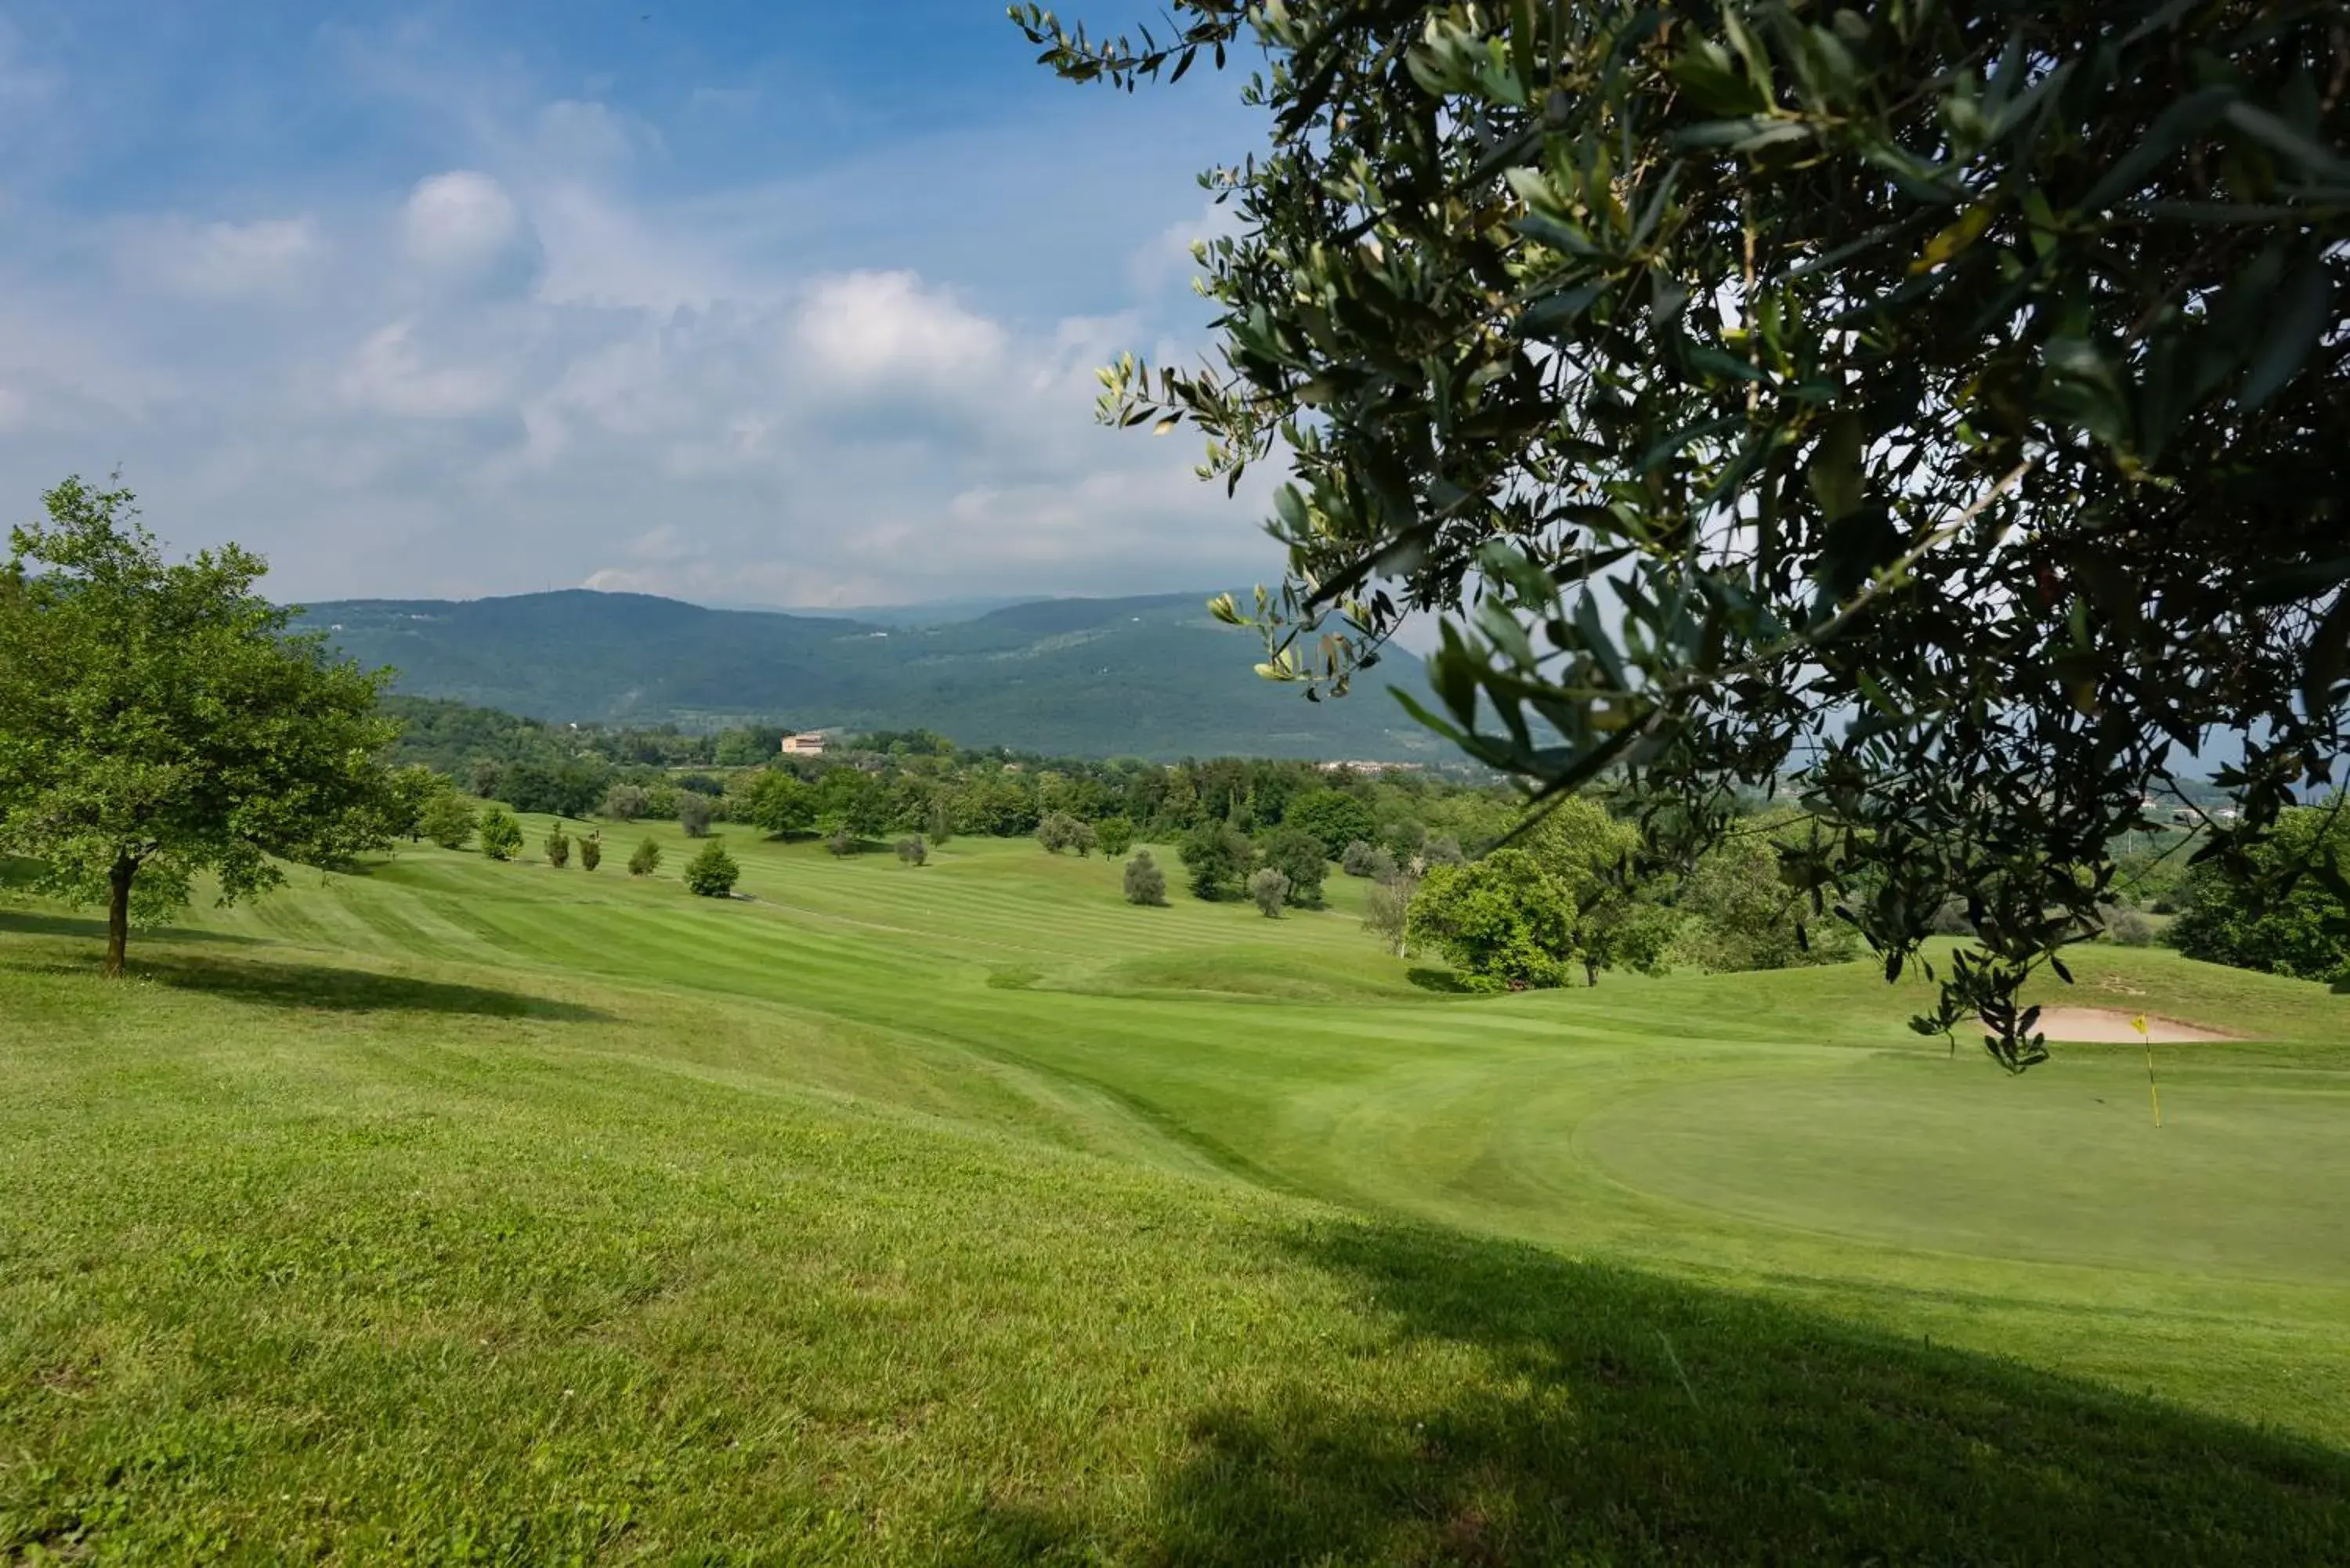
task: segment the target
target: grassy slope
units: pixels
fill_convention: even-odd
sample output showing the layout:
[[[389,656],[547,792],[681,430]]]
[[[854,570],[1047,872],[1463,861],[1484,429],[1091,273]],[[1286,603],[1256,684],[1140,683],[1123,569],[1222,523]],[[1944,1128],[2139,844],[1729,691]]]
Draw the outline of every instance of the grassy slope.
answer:
[[[1905,1000],[1856,971],[1607,984],[1595,992],[1476,1001],[1430,994],[1336,912],[1268,924],[1240,908],[1122,906],[1112,865],[962,843],[924,870],[738,842],[755,903],[689,901],[675,885],[421,852],[361,878],[313,882],[145,947],[143,984],[95,986],[87,922],[0,913],[0,1543],[180,1557],[200,1547],[452,1559],[719,1551],[834,1561],[1530,1560],[1581,1548],[1597,1557],[2304,1560],[2349,1552],[2350,1257],[2342,1246],[2345,1002],[2310,989],[2121,951],[2075,968],[2101,996],[2298,1043],[2161,1050],[2168,1141],[2141,1125],[2142,1057],[2080,1048],[2018,1084],[1904,1034]]]

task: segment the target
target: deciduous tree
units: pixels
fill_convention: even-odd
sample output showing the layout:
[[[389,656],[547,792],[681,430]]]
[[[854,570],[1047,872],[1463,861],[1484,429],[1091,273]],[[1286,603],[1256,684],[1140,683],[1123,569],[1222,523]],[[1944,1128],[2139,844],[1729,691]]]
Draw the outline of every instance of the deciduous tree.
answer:
[[[328,659],[320,638],[288,635],[292,614],[255,592],[265,563],[233,544],[168,565],[126,490],[96,488],[75,477],[45,494],[45,519],[11,530],[9,561],[0,575],[0,846],[42,864],[42,886],[69,902],[103,904],[108,913],[107,974],[121,974],[132,921],[161,919],[187,902],[196,875],[209,873],[224,902],[281,884],[280,860],[332,867],[386,843],[403,805],[381,757],[396,728],[376,711],[382,675]]]
[[[1315,835],[1295,826],[1282,826],[1264,836],[1256,846],[1254,857],[1256,865],[1282,872],[1285,882],[1284,896],[1290,904],[1304,908],[1320,908],[1324,899],[1323,888],[1327,868],[1324,842]]]
[[[1193,896],[1208,901],[1227,898],[1239,888],[1250,861],[1251,850],[1248,841],[1223,821],[1211,819],[1185,835],[1177,847]]]
[[[474,810],[452,790],[444,788],[426,802],[419,815],[419,827],[424,836],[442,847],[452,850],[463,850],[471,839],[474,827]]]
[[[1574,953],[1575,905],[1568,890],[1524,849],[1503,848],[1472,864],[1431,867],[1409,907],[1409,940],[1439,950],[1470,986],[1489,990],[1552,987],[1563,983]]]
[[[494,803],[483,808],[476,821],[476,833],[481,851],[487,857],[500,861],[509,860],[523,848],[525,838],[520,823],[504,805]]]

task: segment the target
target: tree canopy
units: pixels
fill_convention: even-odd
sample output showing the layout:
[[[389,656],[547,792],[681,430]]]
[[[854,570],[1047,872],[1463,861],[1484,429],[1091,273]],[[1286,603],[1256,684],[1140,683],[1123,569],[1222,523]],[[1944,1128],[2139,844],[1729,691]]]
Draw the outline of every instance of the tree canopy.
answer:
[[[195,877],[209,874],[225,902],[282,883],[281,860],[331,867],[388,842],[394,816],[414,813],[382,759],[394,728],[375,708],[383,674],[328,659],[317,638],[286,635],[292,614],[255,593],[265,564],[233,544],[168,565],[125,490],[97,488],[74,477],[46,493],[46,519],[11,530],[9,563],[0,576],[0,845],[42,864],[46,888],[73,904],[102,903],[109,910],[108,974],[121,973],[130,924],[161,919],[188,901]]]
[[[1921,1031],[1981,1019],[1995,1058],[2018,1068],[2045,1055],[2017,988],[2095,928],[2114,875],[2109,847],[2194,753],[2225,736],[2241,813],[2204,852],[2235,866],[2343,751],[2350,354],[2340,287],[2350,259],[2350,96],[2342,6],[2315,0],[1996,0],[1840,6],[1814,0],[1596,0],[1441,5],[1174,0],[1165,33],[1099,38],[1030,5],[1014,16],[1062,75],[1131,88],[1249,47],[1264,61],[1245,92],[1270,112],[1271,146],[1203,180],[1233,220],[1198,249],[1221,339],[1211,363],[1184,370],[1123,358],[1107,372],[1107,420],[1206,434],[1204,474],[1232,483],[1261,461],[1290,464],[1271,525],[1288,551],[1283,586],[1224,614],[1264,631],[1264,674],[1341,693],[1413,609],[1445,616],[1429,722],[1545,796],[1615,773],[1643,796],[1659,844],[1684,866],[1720,833],[1742,791],[1794,789],[1822,827],[1781,859],[1818,915],[1835,906],[1898,974],[1952,899],[1971,927]]]

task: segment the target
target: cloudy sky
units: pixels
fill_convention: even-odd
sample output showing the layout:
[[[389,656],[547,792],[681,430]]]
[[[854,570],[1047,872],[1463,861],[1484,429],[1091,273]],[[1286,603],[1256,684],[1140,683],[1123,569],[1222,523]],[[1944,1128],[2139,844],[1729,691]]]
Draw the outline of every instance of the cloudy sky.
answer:
[[[1038,68],[995,0],[500,0],[500,4],[323,5],[306,0],[0,0],[0,518],[27,515],[58,476],[120,468],[156,532],[181,547],[234,538],[265,553],[283,597],[474,596],[589,584],[735,604],[852,605],[1004,593],[1135,593],[1253,581],[1278,572],[1253,506],[1191,479],[1196,440],[1107,431],[1090,423],[1094,367],[1119,349],[1194,351],[1205,314],[1189,290],[1188,241],[1211,218],[1192,173],[1255,144],[1232,80],[1199,71],[1175,89],[1128,97],[1060,84]],[[1063,10],[1125,22],[1137,7],[1102,0]]]

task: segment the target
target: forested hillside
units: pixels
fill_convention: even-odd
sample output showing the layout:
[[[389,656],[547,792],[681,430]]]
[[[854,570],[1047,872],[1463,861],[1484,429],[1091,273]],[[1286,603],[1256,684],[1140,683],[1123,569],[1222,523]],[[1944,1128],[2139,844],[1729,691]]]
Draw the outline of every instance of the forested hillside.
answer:
[[[1425,689],[1419,660],[1399,652],[1347,700],[1315,703],[1253,674],[1257,648],[1250,635],[1217,625],[1202,609],[1203,594],[1032,602],[938,626],[895,625],[770,612],[715,610],[650,596],[572,591],[470,601],[338,601],[311,607],[306,619],[364,664],[394,666],[402,694],[456,700],[555,722],[677,723],[698,728],[763,722],[791,726],[934,730],[959,742],[1057,754],[1176,756],[1221,754],[1395,759],[1440,755],[1436,741],[1411,722],[1383,688]]]

